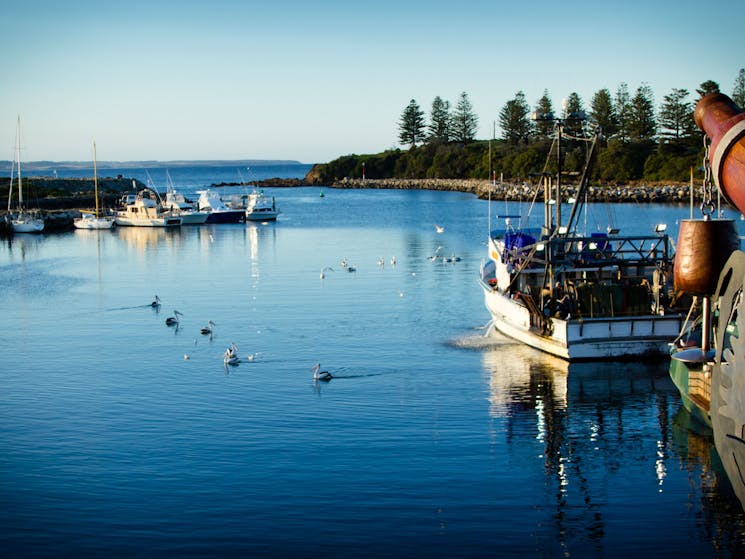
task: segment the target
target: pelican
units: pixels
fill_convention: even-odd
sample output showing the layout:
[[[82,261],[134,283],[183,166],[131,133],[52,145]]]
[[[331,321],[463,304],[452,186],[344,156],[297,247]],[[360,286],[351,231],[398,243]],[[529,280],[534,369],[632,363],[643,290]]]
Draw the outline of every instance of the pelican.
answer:
[[[445,229],[444,228],[443,226],[438,226],[440,225],[435,224],[435,229],[437,233],[443,233]]]
[[[174,310],[174,316],[166,318],[165,324],[170,326],[174,325],[178,325],[179,323],[180,316],[183,316],[181,312],[177,310]]]
[[[237,354],[237,346],[231,342],[231,344],[224,353],[224,363],[227,365],[234,365],[239,362],[239,358]]]
[[[377,260],[377,262],[378,266],[383,267],[385,263],[384,257],[383,259],[382,257]]]
[[[150,305],[150,306],[154,308],[160,306],[160,300],[158,295],[156,294],[154,298],[154,299]]]
[[[200,332],[204,335],[210,335],[210,337],[213,333],[213,328],[216,324],[212,321],[210,319],[207,326],[201,328]]]
[[[325,271],[327,270],[334,271],[334,269],[330,267],[324,267],[320,272],[320,279],[324,279],[325,277]]]
[[[396,258],[397,257],[393,256],[391,258],[391,265],[395,266],[396,264]]]
[[[427,258],[431,261],[435,261],[437,258],[439,253],[442,248],[442,246],[438,246],[435,251],[433,255],[432,255]]]
[[[328,381],[333,378],[331,374],[327,371],[322,371],[320,367],[320,363],[316,363],[312,368],[313,374],[313,379],[316,381]]]

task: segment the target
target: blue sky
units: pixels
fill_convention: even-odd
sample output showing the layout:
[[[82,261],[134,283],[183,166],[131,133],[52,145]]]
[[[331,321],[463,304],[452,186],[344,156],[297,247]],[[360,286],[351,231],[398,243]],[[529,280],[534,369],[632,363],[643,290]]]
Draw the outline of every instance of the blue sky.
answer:
[[[489,138],[500,109],[521,90],[532,107],[547,89],[556,109],[570,92],[578,92],[587,106],[596,90],[607,87],[613,94],[621,82],[627,83],[632,94],[643,82],[651,86],[657,103],[675,87],[694,91],[704,80],[716,80],[725,93],[730,93],[739,69],[745,66],[741,1],[631,0],[617,3],[576,0],[549,2],[360,0],[176,1],[0,0],[4,22],[0,40],[0,159],[10,159],[14,145],[16,116],[21,115],[23,160],[90,160],[95,139],[100,160],[243,159],[295,159],[305,163],[324,162],[349,153],[373,153],[397,146],[397,123],[404,108],[413,97],[428,116],[435,95],[455,104],[461,92],[467,92],[480,123],[478,138]]]

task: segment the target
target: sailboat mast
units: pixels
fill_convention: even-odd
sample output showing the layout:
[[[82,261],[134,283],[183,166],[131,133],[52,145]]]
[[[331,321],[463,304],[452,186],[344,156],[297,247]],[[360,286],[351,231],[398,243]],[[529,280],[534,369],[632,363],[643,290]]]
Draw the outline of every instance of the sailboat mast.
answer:
[[[94,152],[94,186],[95,202],[95,206],[96,218],[100,217],[99,216],[99,202],[98,198],[97,175],[97,165],[96,148],[96,144],[94,140],[93,144]]]
[[[23,205],[22,188],[21,166],[20,161],[20,115],[18,115],[17,120],[16,148],[17,154],[18,176],[18,189],[19,205],[19,209],[22,209]]]

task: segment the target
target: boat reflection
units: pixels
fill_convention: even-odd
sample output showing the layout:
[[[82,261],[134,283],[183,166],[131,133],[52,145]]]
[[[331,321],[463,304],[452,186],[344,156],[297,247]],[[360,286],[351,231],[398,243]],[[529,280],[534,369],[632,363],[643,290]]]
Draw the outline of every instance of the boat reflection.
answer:
[[[166,248],[178,248],[181,244],[181,229],[177,227],[176,228],[150,227],[116,227],[114,233],[121,239],[133,247],[139,252],[144,252],[162,246]]]
[[[571,363],[506,340],[483,352],[482,362],[488,377],[491,437],[505,436],[508,456],[526,468],[538,460],[542,469],[537,473],[543,480],[543,501],[534,505],[550,514],[557,532],[552,535],[562,548],[571,549],[576,543],[572,534],[581,531],[594,541],[599,554],[603,555],[613,518],[619,507],[638,507],[640,524],[662,492],[681,491],[679,471],[687,472],[690,489],[688,495],[690,510],[702,519],[701,529],[712,544],[736,532],[745,520],[725,473],[718,460],[712,438],[689,429],[677,392],[667,372],[666,363],[641,363],[603,362]],[[626,478],[639,481],[630,486]]]

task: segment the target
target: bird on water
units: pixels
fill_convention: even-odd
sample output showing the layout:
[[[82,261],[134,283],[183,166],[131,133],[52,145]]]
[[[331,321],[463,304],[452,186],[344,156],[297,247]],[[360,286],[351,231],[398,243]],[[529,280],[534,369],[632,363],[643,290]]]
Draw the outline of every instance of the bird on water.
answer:
[[[170,326],[174,325],[178,325],[180,320],[180,317],[183,316],[181,312],[177,310],[174,310],[174,316],[168,317],[165,322],[166,324]]]

